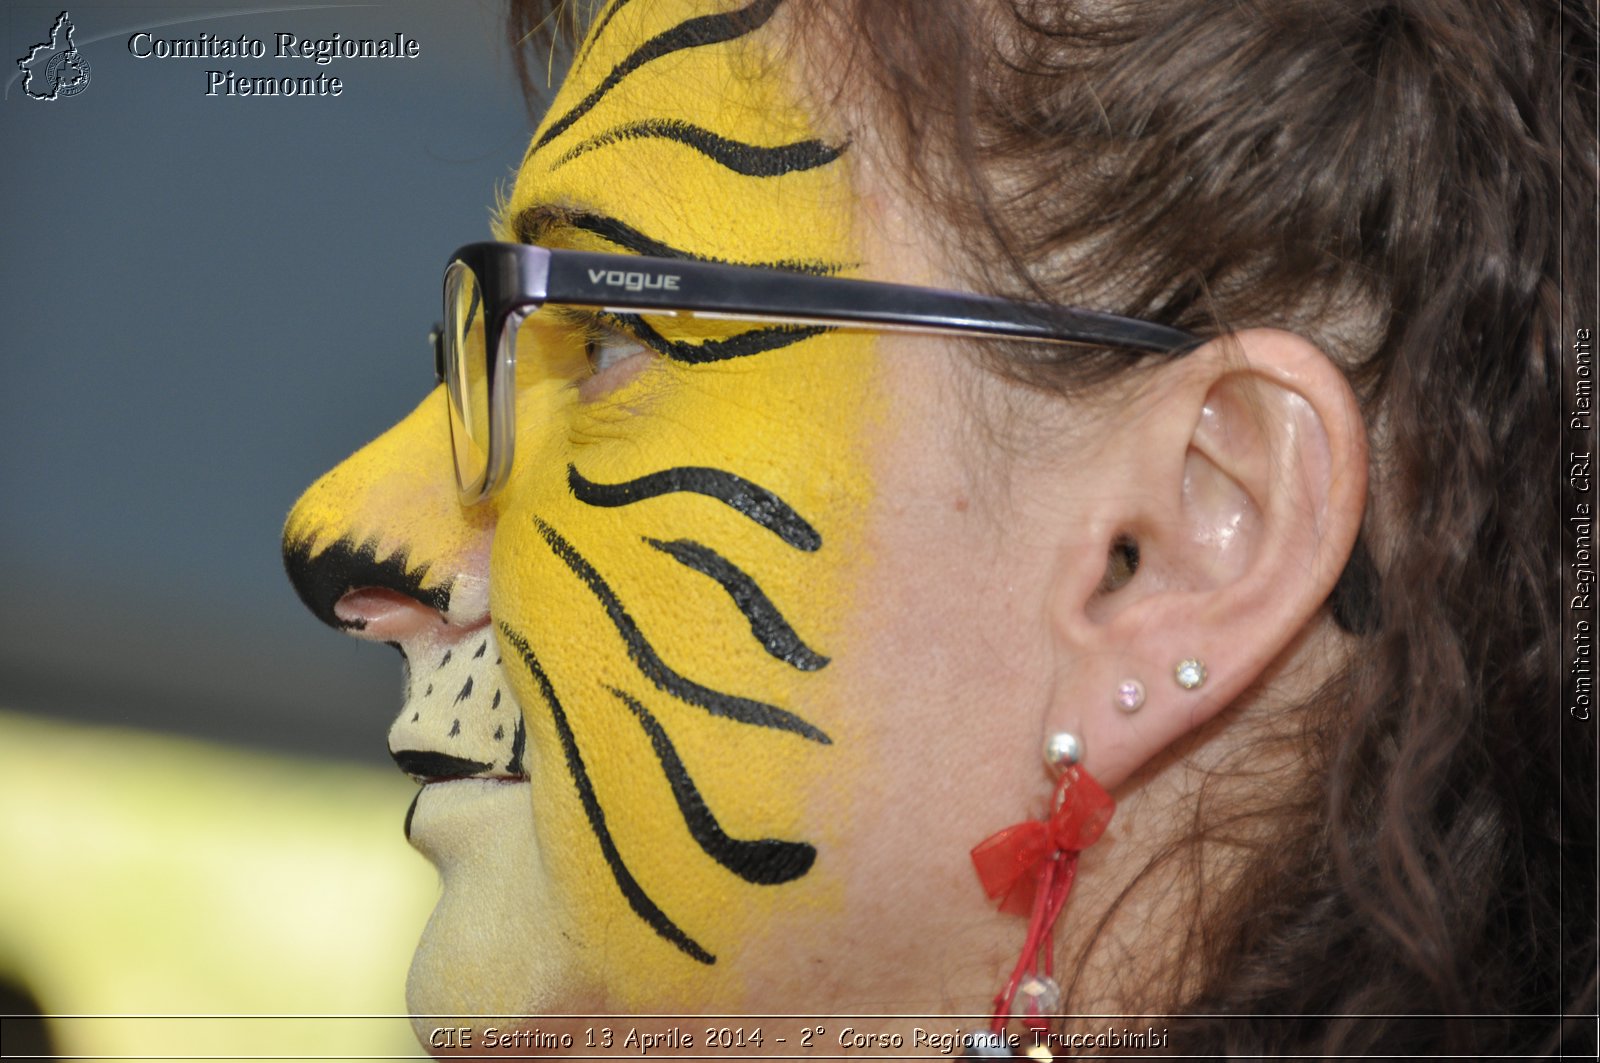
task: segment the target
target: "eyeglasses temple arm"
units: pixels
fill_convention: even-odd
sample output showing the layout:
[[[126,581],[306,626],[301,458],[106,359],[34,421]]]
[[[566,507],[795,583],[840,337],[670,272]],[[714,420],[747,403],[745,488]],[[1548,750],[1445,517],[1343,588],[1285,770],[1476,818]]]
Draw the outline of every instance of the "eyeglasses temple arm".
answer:
[[[1111,346],[1159,353],[1188,349],[1198,341],[1191,333],[1166,326],[1096,311],[879,282],[821,276],[728,264],[549,249],[546,301],[639,313],[686,313],[708,317],[772,319],[846,326],[857,325]]]

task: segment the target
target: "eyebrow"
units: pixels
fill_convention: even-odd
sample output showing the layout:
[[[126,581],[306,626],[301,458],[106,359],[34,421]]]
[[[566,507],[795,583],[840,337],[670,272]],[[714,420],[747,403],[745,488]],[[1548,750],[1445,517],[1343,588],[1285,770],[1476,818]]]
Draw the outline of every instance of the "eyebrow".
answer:
[[[729,260],[698,254],[673,246],[654,238],[613,216],[597,211],[578,208],[564,208],[546,204],[528,208],[518,214],[513,227],[520,243],[547,246],[551,234],[563,230],[588,233],[630,253],[650,257],[687,261],[724,262]]]
[[[525,208],[516,214],[511,227],[517,243],[547,245],[552,242],[550,238],[553,231],[565,227],[572,211],[550,204],[537,204]]]
[[[559,241],[561,231],[587,233],[627,252],[647,257],[775,270],[818,276],[832,276],[848,271],[858,265],[848,262],[811,259],[784,259],[769,261],[753,261],[696,253],[665,243],[614,217],[597,211],[542,204],[528,207],[518,213],[512,226],[518,243],[566,248],[572,241]]]

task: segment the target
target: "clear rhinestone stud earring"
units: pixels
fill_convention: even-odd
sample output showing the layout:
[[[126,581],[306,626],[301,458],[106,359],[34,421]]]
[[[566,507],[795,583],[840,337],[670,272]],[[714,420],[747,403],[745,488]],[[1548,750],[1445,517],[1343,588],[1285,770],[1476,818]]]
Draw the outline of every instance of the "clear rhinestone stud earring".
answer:
[[[1205,681],[1207,677],[1207,671],[1204,663],[1194,657],[1181,661],[1175,668],[1174,677],[1179,686],[1186,690],[1193,690],[1199,688]]]

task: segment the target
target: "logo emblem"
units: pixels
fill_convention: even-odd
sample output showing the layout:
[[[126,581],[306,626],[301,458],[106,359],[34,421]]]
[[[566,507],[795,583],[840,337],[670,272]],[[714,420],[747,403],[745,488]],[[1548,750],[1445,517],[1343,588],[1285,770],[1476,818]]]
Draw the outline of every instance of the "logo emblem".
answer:
[[[79,94],[89,85],[91,67],[73,43],[74,26],[67,11],[62,11],[51,28],[49,40],[34,46],[16,62],[23,73],[22,87],[28,97],[38,100],[50,101]]]
[[[631,292],[638,292],[652,289],[679,290],[680,275],[666,274],[652,274],[630,271],[591,269],[588,272],[591,283],[615,287],[622,287]]]

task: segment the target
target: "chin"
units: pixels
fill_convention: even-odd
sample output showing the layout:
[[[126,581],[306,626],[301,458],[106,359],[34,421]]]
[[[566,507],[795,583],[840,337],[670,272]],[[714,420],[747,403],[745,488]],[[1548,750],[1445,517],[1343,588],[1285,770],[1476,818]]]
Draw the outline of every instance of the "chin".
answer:
[[[569,993],[563,973],[571,969],[568,940],[552,907],[531,815],[530,784],[476,778],[426,785],[419,796],[410,824],[409,840],[439,870],[443,891],[422,935],[407,978],[406,1000],[420,1037],[441,1023],[443,1016],[517,1016],[565,1009]],[[481,1027],[489,1020],[480,1018],[463,1023]]]

